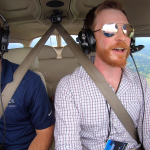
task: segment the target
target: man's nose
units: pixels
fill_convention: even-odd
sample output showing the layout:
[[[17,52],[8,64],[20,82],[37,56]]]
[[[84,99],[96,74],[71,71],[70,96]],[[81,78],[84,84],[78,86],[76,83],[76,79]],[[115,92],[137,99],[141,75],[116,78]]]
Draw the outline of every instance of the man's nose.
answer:
[[[126,41],[126,36],[125,36],[121,27],[120,28],[119,26],[118,31],[116,35],[116,40],[119,41],[124,41],[122,42]]]

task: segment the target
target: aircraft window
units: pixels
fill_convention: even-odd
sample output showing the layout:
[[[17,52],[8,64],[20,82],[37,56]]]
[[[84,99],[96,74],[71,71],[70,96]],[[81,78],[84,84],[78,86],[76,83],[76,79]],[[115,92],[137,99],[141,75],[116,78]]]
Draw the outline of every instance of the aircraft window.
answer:
[[[61,38],[61,45],[63,46],[67,45],[63,38]],[[76,35],[71,35],[71,36],[75,41],[76,42],[77,42],[76,39],[78,36]]]
[[[150,64],[149,66],[150,58],[150,37],[138,37],[134,40],[136,41],[135,45],[143,45],[145,46],[141,51],[134,53],[133,54],[134,59],[136,63],[138,70],[141,76],[144,76],[147,80],[150,87]],[[128,60],[127,66],[131,69],[136,72],[136,70],[133,62],[131,57],[129,57]]]
[[[8,48],[9,49],[19,48],[24,47],[24,45],[20,43],[9,43]]]
[[[45,44],[45,45],[52,46],[57,46],[57,42],[56,37],[57,36],[53,35],[49,37]],[[37,37],[39,38],[35,38],[31,43],[31,47],[34,47],[41,38],[42,37]]]

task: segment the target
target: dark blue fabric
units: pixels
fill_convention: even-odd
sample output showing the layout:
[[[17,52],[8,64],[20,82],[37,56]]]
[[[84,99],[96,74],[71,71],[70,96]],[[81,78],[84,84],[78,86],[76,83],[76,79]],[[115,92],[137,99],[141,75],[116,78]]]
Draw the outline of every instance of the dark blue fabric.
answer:
[[[36,133],[35,129],[43,129],[48,127],[54,124],[55,120],[53,113],[51,113],[52,111],[49,99],[46,92],[44,85],[39,76],[33,72],[29,70],[28,70],[13,96],[9,102],[9,103],[5,111],[6,125],[6,135],[3,147],[4,150],[26,150],[36,135]],[[13,80],[13,74],[17,68],[19,66],[17,65],[12,63],[4,59],[2,61],[2,65],[1,86],[2,90],[4,89],[5,85]],[[3,115],[0,121],[0,142],[1,144],[3,138],[4,132],[4,124]]]

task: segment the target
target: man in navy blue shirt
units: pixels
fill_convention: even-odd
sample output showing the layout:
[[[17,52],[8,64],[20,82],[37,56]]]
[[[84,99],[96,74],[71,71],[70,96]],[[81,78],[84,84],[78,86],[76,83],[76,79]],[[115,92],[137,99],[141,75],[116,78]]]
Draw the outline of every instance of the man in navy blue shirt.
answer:
[[[34,150],[48,150],[51,145],[53,141],[53,135],[55,119],[52,111],[49,99],[47,95],[46,90],[43,83],[38,75],[33,72],[29,70],[28,70],[17,89],[9,102],[9,103],[5,111],[6,127],[6,134],[5,139],[3,145],[3,150],[27,150],[25,149]],[[2,69],[1,72],[1,86],[2,92],[7,83],[9,83],[13,81],[13,74],[18,67],[18,65],[12,63],[7,60],[3,59],[0,59],[0,64]],[[4,136],[4,120],[3,115],[0,120],[0,142],[1,144]]]

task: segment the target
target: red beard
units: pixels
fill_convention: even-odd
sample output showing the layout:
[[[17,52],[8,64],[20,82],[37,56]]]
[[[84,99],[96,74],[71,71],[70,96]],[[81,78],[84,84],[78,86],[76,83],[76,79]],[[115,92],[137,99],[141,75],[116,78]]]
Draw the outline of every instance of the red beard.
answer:
[[[99,58],[107,64],[113,67],[117,67],[124,68],[127,62],[127,59],[130,53],[130,48],[126,43],[122,42],[118,42],[117,44],[111,46],[107,49],[102,48],[101,46],[97,45],[96,50],[97,48],[96,52]],[[121,48],[125,48],[127,51],[126,55],[117,55],[118,58],[116,59],[112,59],[111,57],[111,53],[112,49],[117,48],[117,47]]]

